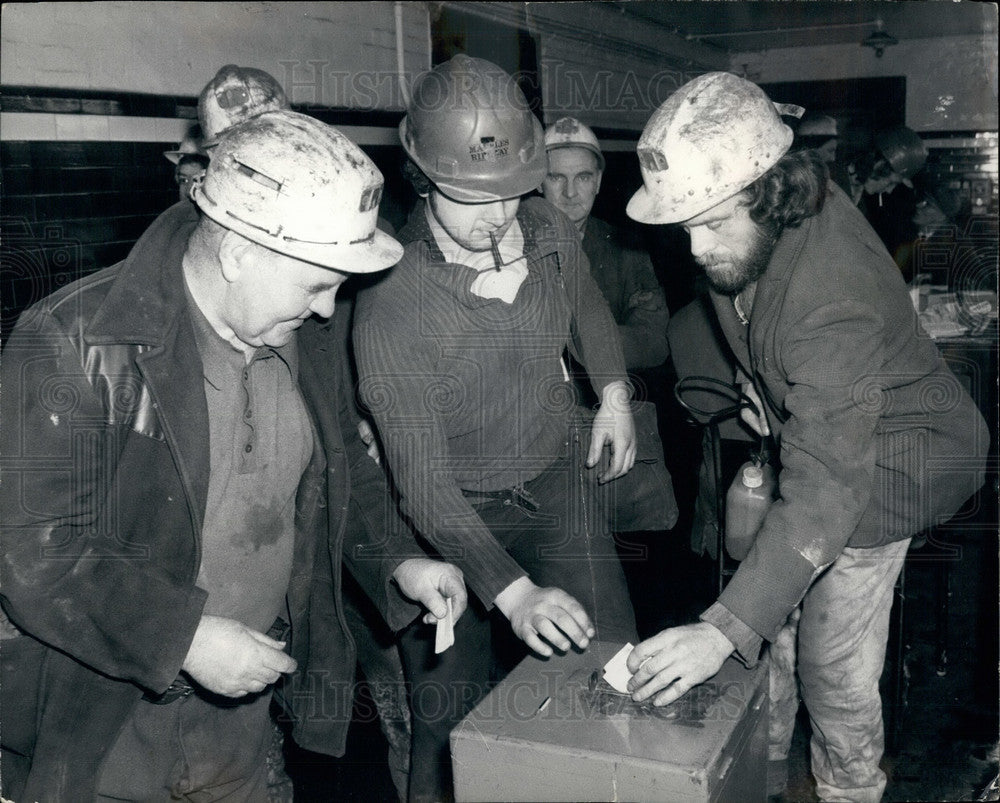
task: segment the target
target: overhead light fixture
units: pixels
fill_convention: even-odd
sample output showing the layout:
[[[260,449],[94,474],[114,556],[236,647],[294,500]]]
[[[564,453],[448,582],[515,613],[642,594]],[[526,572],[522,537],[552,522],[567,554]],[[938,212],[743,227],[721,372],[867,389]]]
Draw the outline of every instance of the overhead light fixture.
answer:
[[[875,21],[876,29],[861,42],[861,46],[870,47],[875,51],[876,58],[881,58],[884,52],[885,48],[898,44],[898,40],[894,37],[883,30],[884,24],[881,17],[877,17]]]

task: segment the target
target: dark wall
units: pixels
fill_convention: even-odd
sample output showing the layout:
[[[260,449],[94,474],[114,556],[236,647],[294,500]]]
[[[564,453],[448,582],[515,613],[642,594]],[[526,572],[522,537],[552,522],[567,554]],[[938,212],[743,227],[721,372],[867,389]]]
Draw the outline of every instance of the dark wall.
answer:
[[[162,155],[177,143],[0,141],[3,192],[0,227],[2,334],[4,341],[21,311],[65,284],[123,259],[140,235],[177,197],[172,164]],[[593,214],[630,230],[637,246],[648,249],[673,312],[693,297],[697,269],[691,264],[685,235],[675,227],[649,226],[633,223],[624,212],[628,201],[642,181],[634,151],[606,152],[607,167]],[[397,231],[403,226],[416,197],[401,170],[406,157],[400,147],[387,145],[363,147],[385,176],[386,183],[380,213]],[[356,125],[368,122],[355,116],[348,120],[327,120]],[[397,119],[378,119],[373,124],[394,127]]]
[[[0,204],[0,246],[2,318],[2,336],[4,341],[21,311],[71,281],[122,260],[155,217],[177,200],[172,164],[162,155],[177,143],[46,142],[0,141],[3,198]],[[387,182],[380,213],[397,229],[403,225],[414,195],[400,172],[402,157],[400,148],[384,146],[365,148],[384,174]]]
[[[658,279],[664,290],[669,308],[672,314],[694,299],[701,287],[702,273],[690,256],[690,241],[683,229],[675,225],[649,225],[637,223],[628,218],[626,210],[629,199],[643,184],[635,151],[605,152],[606,165],[600,190],[592,213],[597,217],[626,229],[637,247],[645,249],[649,254]]]
[[[172,165],[163,157],[163,151],[175,146],[169,143],[37,142],[9,141],[0,143],[3,192],[0,255],[3,271],[2,286],[3,328],[5,335],[21,310],[68,282],[122,259],[143,230],[176,199]]]

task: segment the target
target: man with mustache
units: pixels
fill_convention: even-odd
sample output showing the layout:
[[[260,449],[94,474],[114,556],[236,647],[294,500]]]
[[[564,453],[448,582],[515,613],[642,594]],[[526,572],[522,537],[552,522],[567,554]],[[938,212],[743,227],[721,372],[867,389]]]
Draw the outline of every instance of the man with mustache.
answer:
[[[981,484],[989,433],[982,417],[919,324],[900,274],[870,227],[845,194],[829,182],[826,164],[813,152],[788,153],[793,135],[760,87],[729,73],[708,73],[684,85],[652,115],[636,147],[644,183],[628,204],[628,215],[642,223],[679,224],[690,234],[692,252],[710,280],[712,304],[738,365],[738,376],[760,413],[743,416],[759,433],[772,433],[779,447],[778,498],[770,505],[750,552],[718,600],[693,624],[668,629],[639,644],[628,658],[633,698],[664,706],[715,673],[731,653],[748,665],[757,661],[763,641],[771,642],[798,617],[798,679],[812,723],[812,768],[821,800],[878,801],[887,779],[878,766],[884,745],[878,684],[884,660],[893,590],[912,537],[955,512]],[[792,730],[771,728],[772,793],[783,789],[780,771]]]

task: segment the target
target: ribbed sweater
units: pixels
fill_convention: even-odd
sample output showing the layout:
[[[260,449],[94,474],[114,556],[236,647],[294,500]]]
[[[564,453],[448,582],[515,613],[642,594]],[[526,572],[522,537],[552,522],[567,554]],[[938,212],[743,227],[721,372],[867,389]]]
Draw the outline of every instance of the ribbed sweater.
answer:
[[[526,573],[493,537],[461,491],[496,491],[519,485],[539,475],[563,453],[575,399],[572,386],[566,382],[560,358],[567,347],[585,367],[598,397],[607,383],[625,380],[624,363],[616,326],[602,294],[591,277],[573,224],[543,199],[525,199],[516,215],[524,235],[529,273],[512,304],[473,295],[469,288],[477,273],[469,267],[444,261],[419,206],[398,238],[406,247],[402,261],[381,281],[358,296],[354,333],[361,396],[376,421],[390,470],[400,492],[403,509],[436,550],[462,568],[469,586],[488,608],[501,590]]]

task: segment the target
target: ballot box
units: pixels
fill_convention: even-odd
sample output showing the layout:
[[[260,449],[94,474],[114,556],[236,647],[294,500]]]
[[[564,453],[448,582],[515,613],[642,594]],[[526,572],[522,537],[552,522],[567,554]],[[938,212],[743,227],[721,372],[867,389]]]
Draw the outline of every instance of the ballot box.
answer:
[[[622,645],[594,641],[586,651],[545,659],[529,656],[461,721],[451,733],[451,751],[457,801],[738,801],[742,803],[766,800],[767,700],[767,667],[764,661],[751,671],[730,658],[716,676],[665,708],[636,704],[606,683],[600,670]]]

